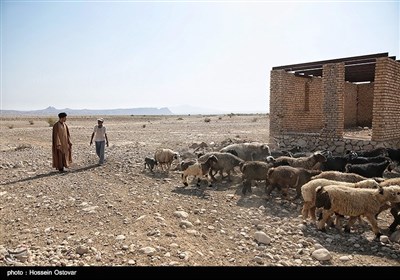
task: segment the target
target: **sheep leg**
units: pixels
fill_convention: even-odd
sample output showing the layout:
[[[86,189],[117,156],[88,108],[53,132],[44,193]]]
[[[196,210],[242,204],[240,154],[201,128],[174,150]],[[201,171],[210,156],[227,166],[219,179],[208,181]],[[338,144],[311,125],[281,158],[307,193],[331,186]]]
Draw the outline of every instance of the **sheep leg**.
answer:
[[[212,180],[215,181],[216,181],[215,175],[219,172],[217,170],[215,174],[214,175],[212,171],[214,170],[210,168],[209,173],[208,173]]]
[[[349,219],[349,220],[345,226],[345,227],[344,231],[348,233],[350,233],[351,229],[352,225],[353,226],[357,219],[357,216],[351,216]]]
[[[322,219],[318,221],[317,229],[321,231],[326,231],[325,226],[325,225],[327,221],[334,212],[330,210],[324,210],[326,209],[322,210]]]
[[[400,222],[400,217],[399,212],[397,208],[398,207],[393,207],[390,212],[393,216],[394,217],[394,221],[392,223],[389,227],[390,232],[394,232],[398,224],[399,226]]]
[[[316,222],[316,208],[317,207],[313,206],[309,208],[309,214],[311,218],[313,221],[314,222]]]
[[[207,180],[208,184],[208,187],[213,187],[212,182],[210,181],[208,176],[206,175]]]
[[[338,231],[340,234],[342,231],[342,222],[344,218],[344,216],[339,214],[336,214],[336,218],[335,227]]]
[[[309,211],[310,207],[309,208],[310,202],[304,202],[302,210],[302,216],[303,220],[307,220],[308,218]]]
[[[266,195],[270,196],[268,195],[270,195],[272,191],[275,187],[274,185],[270,184],[268,185],[266,182],[266,190],[265,188]]]
[[[365,216],[370,223],[373,231],[375,235],[375,239],[378,240],[379,240],[379,238],[382,234],[381,235],[380,228],[378,226],[376,218],[375,220],[375,215],[368,213],[369,214],[365,214]]]
[[[185,187],[188,186],[187,179],[187,175],[182,174],[182,181]]]
[[[389,227],[390,232],[394,232],[396,229],[396,228],[400,223],[400,216],[398,211],[396,210],[398,209],[392,208],[390,211],[390,213],[392,213],[394,219],[390,226]]]
[[[243,182],[242,194],[245,195],[246,195],[246,193],[248,190],[251,194],[251,181],[246,180],[244,181]]]

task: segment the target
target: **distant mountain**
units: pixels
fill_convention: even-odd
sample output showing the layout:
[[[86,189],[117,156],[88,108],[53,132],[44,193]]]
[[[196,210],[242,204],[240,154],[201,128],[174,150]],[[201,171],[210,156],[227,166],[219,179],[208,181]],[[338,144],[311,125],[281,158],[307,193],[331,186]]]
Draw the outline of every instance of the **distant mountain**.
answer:
[[[69,115],[80,115],[78,116],[87,115],[174,115],[167,107],[161,108],[139,108],[117,109],[101,109],[97,110],[89,109],[72,109],[68,108],[62,109],[57,109],[50,106],[46,108],[41,110],[22,111],[14,110],[0,110],[0,115],[33,115],[46,116],[50,115],[57,116],[61,112],[65,112]]]
[[[206,108],[196,107],[188,105],[179,105],[181,106],[177,106],[169,107],[173,114],[180,115],[195,114],[226,114],[231,112],[228,112],[216,109]]]

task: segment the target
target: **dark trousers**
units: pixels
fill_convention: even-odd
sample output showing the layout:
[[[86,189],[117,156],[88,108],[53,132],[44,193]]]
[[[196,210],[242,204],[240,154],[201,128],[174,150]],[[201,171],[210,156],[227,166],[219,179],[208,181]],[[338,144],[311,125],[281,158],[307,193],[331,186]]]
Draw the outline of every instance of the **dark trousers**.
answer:
[[[105,141],[95,141],[96,151],[96,153],[99,158],[99,164],[103,164],[104,162],[105,146]]]

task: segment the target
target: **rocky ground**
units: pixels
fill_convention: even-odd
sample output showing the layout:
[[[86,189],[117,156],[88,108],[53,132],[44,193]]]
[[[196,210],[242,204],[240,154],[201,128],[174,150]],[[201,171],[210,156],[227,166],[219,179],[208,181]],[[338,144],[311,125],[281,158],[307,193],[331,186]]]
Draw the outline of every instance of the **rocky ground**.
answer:
[[[208,150],[216,150],[231,142],[255,141],[268,142],[269,121],[267,115],[225,115],[221,116],[146,116],[106,117],[104,124],[108,131],[110,147],[106,148],[106,164],[98,166],[94,147],[88,145],[96,117],[68,117],[67,122],[72,136],[74,165],[67,172],[61,174],[51,167],[51,128],[44,117],[1,118],[0,129],[0,266],[240,266],[399,266],[400,245],[384,235],[379,242],[372,240],[374,236],[368,224],[356,226],[351,234],[339,234],[332,228],[326,233],[319,232],[312,223],[303,223],[300,215],[301,201],[289,202],[281,198],[279,193],[273,192],[270,198],[265,198],[263,185],[253,186],[253,194],[242,197],[239,173],[230,181],[217,181],[212,189],[203,184],[198,189],[193,183],[184,189],[180,171],[161,172],[144,170],[144,157],[153,155],[157,147],[171,148],[182,154],[193,151],[204,141]],[[388,210],[379,216],[379,225],[385,229],[392,221]]]

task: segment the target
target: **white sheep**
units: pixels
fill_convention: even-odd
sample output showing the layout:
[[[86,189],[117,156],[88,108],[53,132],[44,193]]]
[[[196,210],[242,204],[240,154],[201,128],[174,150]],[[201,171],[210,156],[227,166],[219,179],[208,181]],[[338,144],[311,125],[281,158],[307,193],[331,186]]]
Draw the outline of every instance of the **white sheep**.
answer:
[[[368,179],[368,178],[362,176],[354,173],[345,173],[338,171],[325,171],[311,178],[314,179],[325,179],[343,182],[347,182],[354,183],[362,181]]]
[[[277,163],[285,162],[289,165],[293,167],[297,167],[307,169],[317,169],[314,167],[317,163],[326,162],[326,157],[322,154],[320,152],[316,152],[310,156],[306,157],[293,158],[291,157],[283,156],[279,157],[274,161]]]
[[[316,190],[316,207],[322,207],[322,218],[318,223],[318,230],[325,230],[325,224],[332,214],[336,213],[345,216],[350,216],[350,220],[346,226],[346,231],[350,231],[350,227],[354,224],[358,216],[364,215],[369,222],[377,239],[381,234],[375,216],[380,210],[382,206],[389,202],[400,202],[400,186],[389,186],[385,188],[381,187],[374,189],[352,188],[341,185],[329,185],[327,186],[319,186]]]
[[[315,212],[316,208],[315,204],[316,194],[316,188],[319,186],[335,185],[339,185],[356,188],[378,188],[379,184],[375,180],[371,179],[367,179],[356,183],[342,182],[337,181],[333,180],[323,179],[313,179],[301,187],[301,192],[304,202],[302,210],[302,216],[305,221],[309,216],[315,223],[316,219]]]
[[[208,174],[212,164],[218,161],[218,160],[214,155],[210,155],[205,162],[197,162],[192,165],[188,166],[186,170],[183,171],[182,177],[182,181],[184,185],[184,186],[188,186],[188,184],[187,180],[188,176],[193,176],[198,179],[196,185],[200,187],[200,182],[202,177],[206,177],[207,180],[210,188],[212,185],[208,177]]]
[[[158,165],[164,172],[164,166],[166,167],[166,171],[168,172],[170,168],[172,163],[174,160],[179,158],[179,154],[170,149],[166,149],[160,148],[162,149],[157,149],[155,153],[154,158],[158,164]]]

